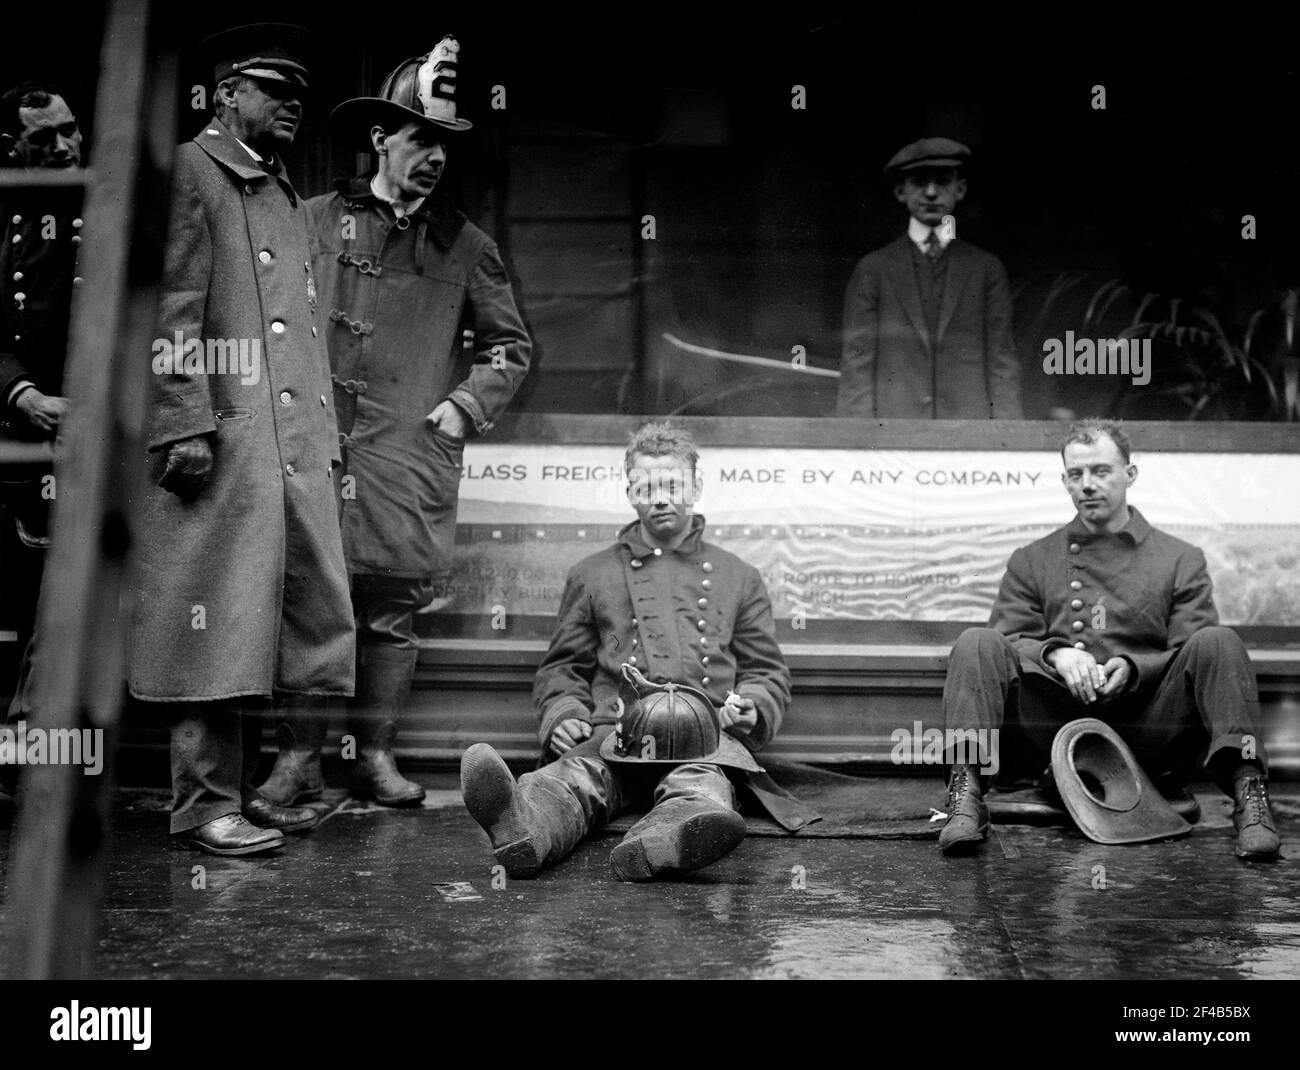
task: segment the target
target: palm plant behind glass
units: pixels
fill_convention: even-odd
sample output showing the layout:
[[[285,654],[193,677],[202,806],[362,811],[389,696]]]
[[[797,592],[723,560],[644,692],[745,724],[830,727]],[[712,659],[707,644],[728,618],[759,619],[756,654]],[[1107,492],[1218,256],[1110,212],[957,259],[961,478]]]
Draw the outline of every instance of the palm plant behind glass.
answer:
[[[1140,388],[1124,378],[1113,399],[1112,410],[1115,416],[1159,418],[1177,412],[1187,420],[1300,420],[1300,359],[1296,350],[1296,321],[1300,290],[1287,289],[1253,309],[1244,326],[1233,332],[1211,306],[1153,293],[1137,297],[1136,291],[1122,280],[1110,280],[1093,293],[1079,336],[1103,335],[1107,316],[1121,300],[1137,306],[1129,324],[1111,337],[1152,340],[1152,380]]]

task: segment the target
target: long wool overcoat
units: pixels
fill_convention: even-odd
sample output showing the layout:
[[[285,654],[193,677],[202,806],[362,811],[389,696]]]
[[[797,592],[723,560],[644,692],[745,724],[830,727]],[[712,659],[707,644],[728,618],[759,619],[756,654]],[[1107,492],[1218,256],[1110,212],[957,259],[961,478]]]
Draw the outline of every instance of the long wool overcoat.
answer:
[[[178,152],[161,303],[160,336],[152,356],[148,488],[138,509],[137,578],[129,683],[132,694],[145,700],[206,700],[277,693],[352,694],[355,638],[331,469],[339,461],[331,385],[310,259],[305,206],[283,175],[263,171],[226,128],[215,119]],[[211,482],[188,503],[156,486],[165,468],[168,443],[208,433],[215,456]],[[174,339],[203,343],[204,366],[193,353],[179,371],[168,367],[163,343]],[[258,359],[222,369],[220,355],[241,344]]]

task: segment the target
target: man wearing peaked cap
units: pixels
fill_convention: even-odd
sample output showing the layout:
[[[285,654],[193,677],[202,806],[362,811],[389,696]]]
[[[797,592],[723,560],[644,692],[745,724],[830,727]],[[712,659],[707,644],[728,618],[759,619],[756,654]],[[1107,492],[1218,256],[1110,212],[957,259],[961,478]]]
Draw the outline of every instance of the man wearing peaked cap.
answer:
[[[277,82],[304,89],[308,86],[306,60],[311,37],[305,28],[289,24],[262,23],[235,27],[207,38],[199,46],[214,65],[213,84],[217,85],[233,76],[255,77],[265,82]]]
[[[222,855],[248,854],[282,846],[285,831],[305,831],[320,821],[314,809],[277,806],[252,788],[261,735],[261,713],[270,701],[318,704],[353,691],[354,634],[331,473],[338,459],[330,383],[304,206],[285,174],[280,154],[292,144],[300,122],[307,71],[301,29],[263,24],[230,31],[205,42],[216,80],[213,117],[191,142],[178,148],[151,381],[148,490],[142,501],[129,684],[135,698],[172,706],[172,832],[185,846]]]
[[[1012,305],[1006,272],[998,258],[960,238],[955,213],[968,188],[960,170],[971,156],[967,146],[947,138],[926,138],[903,147],[885,167],[896,200],[910,212],[906,234],[859,261],[847,286],[843,315],[843,349],[837,415],[864,418],[1020,418],[1020,364],[1012,335]]]
[[[489,433],[522,382],[530,364],[531,345],[497,246],[438,190],[451,139],[472,127],[456,110],[460,43],[447,35],[429,52],[401,63],[384,81],[377,96],[346,100],[330,116],[336,130],[373,150],[378,166],[309,203],[316,271],[320,279],[344,477],[340,514],[357,632],[356,695],[348,710],[348,732],[358,742],[352,792],[389,806],[418,805],[425,790],[399,773],[391,749],[409,694],[418,656],[413,615],[431,601],[433,578],[450,567],[465,438]],[[262,793],[284,804],[314,798],[321,792],[320,751],[325,725],[318,720],[293,716],[279,727],[280,754]],[[464,379],[456,376],[465,326],[473,331],[474,362]]]

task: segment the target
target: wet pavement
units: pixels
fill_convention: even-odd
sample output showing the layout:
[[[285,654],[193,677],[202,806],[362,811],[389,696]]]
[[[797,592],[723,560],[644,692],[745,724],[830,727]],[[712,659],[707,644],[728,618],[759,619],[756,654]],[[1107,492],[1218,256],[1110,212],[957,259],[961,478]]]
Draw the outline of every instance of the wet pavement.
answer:
[[[975,858],[944,859],[933,841],[749,838],[724,861],[679,881],[628,886],[613,878],[607,859],[616,837],[589,839],[567,860],[532,881],[495,879],[485,837],[463,809],[453,776],[421,777],[432,790],[422,809],[396,812],[331,794],[329,815],[314,833],[293,837],[278,855],[226,860],[170,848],[166,834],[166,793],[155,790],[120,791],[97,975],[106,978],[900,978],[1300,978],[1300,785],[1275,785],[1274,799],[1287,857],[1273,865],[1245,865],[1233,856],[1229,801],[1209,790],[1198,793],[1205,815],[1190,837],[1163,844],[1105,848],[1059,827],[999,826]],[[0,882],[8,856],[13,805],[0,801]]]

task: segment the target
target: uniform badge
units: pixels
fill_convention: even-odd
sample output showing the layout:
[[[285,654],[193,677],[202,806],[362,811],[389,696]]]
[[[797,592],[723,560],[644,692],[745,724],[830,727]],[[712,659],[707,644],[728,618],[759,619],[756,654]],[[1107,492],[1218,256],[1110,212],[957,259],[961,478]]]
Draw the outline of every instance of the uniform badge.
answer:
[[[311,272],[309,263],[305,262],[304,266],[307,274],[306,287],[307,297],[310,311],[314,314],[317,310],[318,298],[316,286]]]

